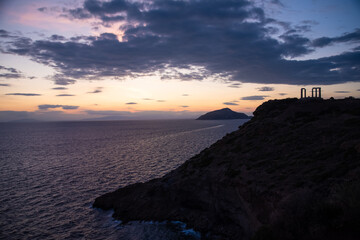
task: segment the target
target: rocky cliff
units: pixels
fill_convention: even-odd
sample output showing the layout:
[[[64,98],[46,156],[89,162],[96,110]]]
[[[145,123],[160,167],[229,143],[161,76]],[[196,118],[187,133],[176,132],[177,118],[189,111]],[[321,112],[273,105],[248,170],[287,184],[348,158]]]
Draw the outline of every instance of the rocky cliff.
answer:
[[[179,220],[201,232],[203,239],[360,239],[360,99],[326,100],[309,100],[287,99],[268,101],[257,108],[252,119],[235,131],[187,161],[180,167],[161,178],[144,183],[131,185],[101,196],[95,200],[94,207],[105,209],[114,209],[114,217],[125,222],[135,220]]]

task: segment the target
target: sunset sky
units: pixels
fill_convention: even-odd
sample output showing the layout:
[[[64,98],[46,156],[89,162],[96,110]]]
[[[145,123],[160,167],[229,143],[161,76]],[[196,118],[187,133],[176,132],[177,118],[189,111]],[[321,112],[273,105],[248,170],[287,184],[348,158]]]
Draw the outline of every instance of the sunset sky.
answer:
[[[193,118],[205,112],[226,107],[250,114],[264,101],[299,96],[301,87],[306,87],[309,95],[312,87],[321,87],[323,98],[360,97],[360,0],[269,0],[265,1],[225,0],[84,0],[0,0],[0,122],[27,119],[44,120],[119,119],[160,119]]]

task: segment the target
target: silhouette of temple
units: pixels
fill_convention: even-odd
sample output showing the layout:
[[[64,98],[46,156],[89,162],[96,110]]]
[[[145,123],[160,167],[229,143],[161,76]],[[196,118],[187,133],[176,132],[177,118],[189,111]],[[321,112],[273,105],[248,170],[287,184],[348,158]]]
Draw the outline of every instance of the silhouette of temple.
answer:
[[[309,96],[308,98],[306,95],[306,90],[305,88],[301,88],[301,99],[312,98],[321,98],[321,88],[319,87],[313,87],[311,93],[311,97]]]

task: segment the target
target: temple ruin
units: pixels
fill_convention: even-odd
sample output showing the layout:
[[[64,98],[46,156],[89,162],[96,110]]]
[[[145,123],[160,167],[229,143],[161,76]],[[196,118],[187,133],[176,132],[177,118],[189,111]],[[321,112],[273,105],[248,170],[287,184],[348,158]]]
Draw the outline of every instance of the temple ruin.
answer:
[[[305,88],[301,88],[301,99],[312,98],[321,98],[321,88],[319,87],[313,87],[311,91],[311,97],[309,96],[308,98],[306,95],[306,90]]]

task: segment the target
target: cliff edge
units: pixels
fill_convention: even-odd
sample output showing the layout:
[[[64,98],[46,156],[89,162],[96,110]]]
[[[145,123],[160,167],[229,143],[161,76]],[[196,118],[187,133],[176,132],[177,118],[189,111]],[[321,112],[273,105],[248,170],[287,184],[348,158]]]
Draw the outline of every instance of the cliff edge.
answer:
[[[114,218],[127,222],[134,220],[176,220],[184,222],[202,233],[203,239],[360,239],[360,99],[350,99],[326,100],[317,99],[309,100],[289,99],[267,101],[257,108],[252,119],[233,132],[190,159],[178,168],[161,178],[128,186],[98,197],[92,206],[104,209],[114,209]]]

